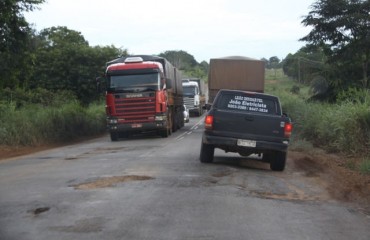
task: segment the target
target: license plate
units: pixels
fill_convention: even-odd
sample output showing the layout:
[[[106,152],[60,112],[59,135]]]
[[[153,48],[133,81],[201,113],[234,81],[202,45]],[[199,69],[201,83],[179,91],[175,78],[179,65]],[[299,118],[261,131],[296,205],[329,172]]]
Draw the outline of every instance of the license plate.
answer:
[[[141,128],[142,126],[142,124],[132,124],[131,127],[134,128]]]
[[[256,146],[256,141],[250,140],[238,139],[237,141],[237,145],[240,146],[247,147],[251,147],[255,148]]]

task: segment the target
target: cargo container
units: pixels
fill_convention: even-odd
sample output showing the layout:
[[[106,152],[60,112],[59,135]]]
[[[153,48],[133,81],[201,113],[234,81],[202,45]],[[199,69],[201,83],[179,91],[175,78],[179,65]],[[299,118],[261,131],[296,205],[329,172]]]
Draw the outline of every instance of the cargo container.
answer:
[[[241,90],[264,93],[265,64],[264,61],[254,59],[246,57],[238,56],[229,57],[219,58],[210,59],[210,64],[208,76],[208,82],[209,96],[208,103],[212,104],[214,98],[220,89]]]

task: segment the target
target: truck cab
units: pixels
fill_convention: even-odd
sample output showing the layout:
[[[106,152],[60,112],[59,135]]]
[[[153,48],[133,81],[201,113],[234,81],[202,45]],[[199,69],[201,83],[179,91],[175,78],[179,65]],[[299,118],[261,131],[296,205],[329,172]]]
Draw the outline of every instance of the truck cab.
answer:
[[[202,90],[200,84],[200,79],[193,79],[195,80],[189,79],[183,79],[182,82],[184,103],[189,111],[190,112],[195,112],[200,117],[203,113],[203,106],[205,102],[205,99],[202,93]]]
[[[176,77],[176,70],[169,62],[162,58],[144,55],[142,56],[135,56],[116,59],[108,63],[105,76],[106,86],[106,104],[107,126],[111,136],[111,141],[117,141],[120,136],[127,137],[131,132],[156,131],[163,137],[168,137],[171,133],[184,125],[182,99],[182,92],[174,90],[172,86],[181,80]]]

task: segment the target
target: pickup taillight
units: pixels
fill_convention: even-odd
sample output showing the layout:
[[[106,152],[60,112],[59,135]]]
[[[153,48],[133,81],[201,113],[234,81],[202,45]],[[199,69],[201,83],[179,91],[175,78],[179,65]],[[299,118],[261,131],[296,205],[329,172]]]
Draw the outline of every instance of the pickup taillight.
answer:
[[[214,117],[211,115],[207,115],[205,118],[205,128],[211,130],[213,127]]]
[[[292,124],[293,123],[285,123],[284,130],[284,136],[288,138],[291,136],[293,127]]]

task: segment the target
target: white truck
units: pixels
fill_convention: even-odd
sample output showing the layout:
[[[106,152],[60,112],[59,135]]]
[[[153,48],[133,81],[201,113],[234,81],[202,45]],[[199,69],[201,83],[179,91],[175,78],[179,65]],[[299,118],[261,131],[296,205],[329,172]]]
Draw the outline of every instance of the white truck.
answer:
[[[182,80],[183,92],[183,97],[184,103],[187,108],[190,112],[195,112],[200,117],[203,113],[203,107],[205,104],[205,93],[204,82],[199,79],[184,79]]]

